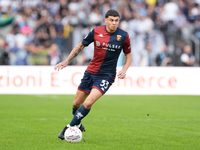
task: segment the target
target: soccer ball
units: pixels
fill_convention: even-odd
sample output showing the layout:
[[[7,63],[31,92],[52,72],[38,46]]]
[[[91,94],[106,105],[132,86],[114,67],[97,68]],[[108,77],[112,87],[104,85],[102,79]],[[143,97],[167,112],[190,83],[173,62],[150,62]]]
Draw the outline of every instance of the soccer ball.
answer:
[[[82,139],[82,133],[80,129],[74,126],[75,127],[70,127],[65,131],[64,136],[65,140],[70,143],[76,143],[81,141]]]

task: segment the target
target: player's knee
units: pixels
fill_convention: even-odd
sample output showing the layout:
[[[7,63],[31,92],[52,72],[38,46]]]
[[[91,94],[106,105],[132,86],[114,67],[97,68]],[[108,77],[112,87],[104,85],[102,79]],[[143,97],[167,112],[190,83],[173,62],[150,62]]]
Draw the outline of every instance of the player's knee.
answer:
[[[82,104],[79,103],[75,101],[73,101],[73,107],[74,109],[78,109]]]
[[[91,108],[93,104],[89,102],[85,102],[84,105],[85,108],[90,109]]]

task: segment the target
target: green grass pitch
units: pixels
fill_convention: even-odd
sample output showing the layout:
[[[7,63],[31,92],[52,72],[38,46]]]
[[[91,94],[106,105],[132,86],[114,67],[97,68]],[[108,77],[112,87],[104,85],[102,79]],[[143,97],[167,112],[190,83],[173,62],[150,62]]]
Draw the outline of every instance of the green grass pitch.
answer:
[[[0,95],[0,149],[3,150],[85,150],[200,150],[200,96],[118,96],[106,95],[96,102],[92,108],[88,116],[81,121],[85,126],[87,131],[83,133],[83,140],[79,143],[69,143],[62,141],[57,137],[62,128],[71,121],[72,115],[72,102],[75,95]]]

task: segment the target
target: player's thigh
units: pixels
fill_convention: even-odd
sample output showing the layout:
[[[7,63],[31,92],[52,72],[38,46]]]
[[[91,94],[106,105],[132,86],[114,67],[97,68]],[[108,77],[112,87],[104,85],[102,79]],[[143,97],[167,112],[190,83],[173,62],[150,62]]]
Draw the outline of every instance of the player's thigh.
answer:
[[[84,92],[89,94],[92,88],[93,84],[93,75],[90,73],[86,71],[85,72],[83,78],[82,77],[81,82],[78,88],[80,90]]]
[[[93,88],[95,88],[99,90],[99,92],[100,90],[102,94],[105,94],[108,90],[114,81],[114,77],[116,76],[102,75],[100,76],[95,76],[95,80],[93,86]]]
[[[95,102],[102,96],[102,94],[98,89],[94,88],[93,88],[90,93],[86,99],[84,103],[84,106],[89,109],[90,109]]]
[[[75,108],[79,108],[84,102],[88,95],[88,94],[82,91],[78,90],[77,90],[73,103],[73,107]]]

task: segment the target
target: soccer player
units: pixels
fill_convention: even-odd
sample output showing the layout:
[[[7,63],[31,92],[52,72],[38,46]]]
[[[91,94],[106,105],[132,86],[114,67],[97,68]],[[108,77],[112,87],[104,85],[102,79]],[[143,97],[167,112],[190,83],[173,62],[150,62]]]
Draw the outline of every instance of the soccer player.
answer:
[[[120,18],[120,16],[118,12],[114,10],[108,10],[105,16],[104,22],[105,20],[106,25],[101,26],[93,28],[89,33],[71,52],[66,60],[56,65],[54,69],[59,71],[61,69],[65,68],[73,58],[74,58],[82,51],[84,47],[89,45],[90,43],[94,42],[94,55],[92,60],[88,66],[86,70],[76,93],[73,103],[73,108],[72,115],[73,113],[73,118],[70,123],[66,126],[64,128],[57,137],[63,140],[64,138],[64,134],[65,130],[71,126],[77,126],[82,132],[85,131],[85,127],[81,124],[81,120],[89,113],[92,106],[101,96],[105,94],[114,81],[116,74],[116,68],[119,55],[122,49],[125,55],[124,59],[124,63],[121,71],[119,71],[117,75],[119,79],[124,79],[126,75],[126,72],[129,67],[131,63],[132,58],[129,34],[118,27]]]

